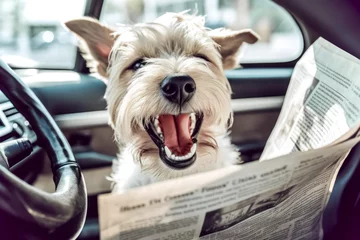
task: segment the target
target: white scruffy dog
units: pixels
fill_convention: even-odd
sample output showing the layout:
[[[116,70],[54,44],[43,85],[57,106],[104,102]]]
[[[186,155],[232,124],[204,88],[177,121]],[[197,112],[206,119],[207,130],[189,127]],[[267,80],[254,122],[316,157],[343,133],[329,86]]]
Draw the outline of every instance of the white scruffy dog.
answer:
[[[119,158],[113,163],[113,172],[111,178],[114,183],[114,192],[120,192],[126,189],[159,181],[211,170],[237,163],[239,156],[238,152],[231,144],[227,132],[232,123],[231,90],[229,83],[224,74],[224,69],[235,68],[239,48],[244,43],[255,43],[259,37],[251,30],[234,31],[223,29],[210,30],[204,27],[204,17],[182,13],[168,13],[150,23],[120,26],[116,31],[101,24],[96,19],[84,18],[68,21],[65,25],[83,40],[81,47],[90,69],[105,77],[108,81],[106,95],[111,125],[115,132],[115,137],[120,149]]]

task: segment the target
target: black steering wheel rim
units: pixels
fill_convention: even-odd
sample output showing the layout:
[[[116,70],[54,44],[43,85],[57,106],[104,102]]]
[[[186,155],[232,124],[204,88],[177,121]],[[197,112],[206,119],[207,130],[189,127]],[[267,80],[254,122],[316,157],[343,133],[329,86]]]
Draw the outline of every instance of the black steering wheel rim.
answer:
[[[10,217],[20,222],[25,222],[37,227],[42,231],[41,236],[47,235],[52,238],[69,239],[76,238],[84,225],[87,207],[87,196],[85,184],[83,176],[72,152],[71,148],[63,134],[49,113],[30,88],[25,85],[22,81],[10,67],[0,59],[0,89],[24,117],[29,121],[37,136],[39,145],[45,149],[51,162],[51,165],[56,192],[52,193],[43,192],[37,189],[18,178],[4,167],[0,166],[0,212],[4,213]]]

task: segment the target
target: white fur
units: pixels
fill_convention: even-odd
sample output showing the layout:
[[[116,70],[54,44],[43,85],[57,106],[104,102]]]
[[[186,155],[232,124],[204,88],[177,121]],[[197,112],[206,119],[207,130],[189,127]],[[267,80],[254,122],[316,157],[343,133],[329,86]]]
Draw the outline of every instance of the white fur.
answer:
[[[242,42],[255,43],[258,37],[251,30],[237,31],[210,30],[205,27],[205,17],[181,13],[168,13],[160,17],[151,23],[121,26],[117,32],[101,24],[96,20],[87,18],[67,22],[66,26],[81,37],[87,46],[84,50],[88,64],[101,75],[108,79],[106,98],[110,115],[110,124],[114,130],[115,138],[119,146],[120,154],[113,164],[113,172],[109,178],[113,183],[113,192],[121,192],[127,189],[164,180],[216,169],[232,164],[238,163],[239,153],[231,144],[227,132],[233,121],[233,115],[231,107],[231,88],[223,70],[236,67],[236,57]],[[165,165],[159,157],[159,150],[145,130],[143,124],[150,122],[153,117],[165,114],[177,115],[193,113],[202,112],[204,117],[197,139],[196,161],[190,166],[181,170],[175,170]],[[190,76],[196,83],[196,91],[191,100],[181,107],[170,102],[161,95],[160,84],[165,77],[175,74],[182,74]],[[135,70],[130,67],[137,59],[143,59],[147,64],[139,69]]]
[[[113,172],[109,178],[108,176],[108,180],[112,181],[112,188],[113,192],[119,193],[123,192],[127,189],[147,185],[158,181],[150,174],[142,171],[141,165],[135,163],[128,149],[123,151],[113,163]],[[232,145],[229,137],[226,136],[217,138],[218,147],[217,156],[217,160],[214,164],[208,165],[206,169],[201,169],[201,171],[196,171],[196,173],[206,171],[213,170],[224,167],[240,163],[239,162],[239,153],[236,148]],[[159,158],[157,162],[162,162]]]

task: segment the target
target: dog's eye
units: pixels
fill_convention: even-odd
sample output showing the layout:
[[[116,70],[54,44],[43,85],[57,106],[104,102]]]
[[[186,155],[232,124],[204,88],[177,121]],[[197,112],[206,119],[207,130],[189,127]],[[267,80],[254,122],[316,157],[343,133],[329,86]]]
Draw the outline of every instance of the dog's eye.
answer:
[[[209,58],[202,54],[197,54],[195,55],[194,56],[194,57],[203,59],[204,60],[208,62],[210,62]]]
[[[130,69],[135,71],[145,66],[146,64],[146,63],[144,59],[140,59],[138,60],[131,65]]]

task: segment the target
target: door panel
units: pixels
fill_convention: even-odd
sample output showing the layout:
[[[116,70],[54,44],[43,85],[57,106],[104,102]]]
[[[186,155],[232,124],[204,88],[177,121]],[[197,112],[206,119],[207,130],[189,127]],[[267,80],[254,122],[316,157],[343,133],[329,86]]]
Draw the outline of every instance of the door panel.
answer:
[[[106,107],[104,96],[106,85],[102,80],[90,75],[77,73],[72,71],[40,70],[30,75],[27,71],[18,70],[16,71],[22,79],[34,92],[42,102],[49,112],[54,116],[62,114],[88,112],[93,111],[104,110]]]
[[[244,113],[235,113],[234,118],[234,122],[233,126],[231,130],[231,134],[232,142],[238,145],[257,142],[262,142],[266,141],[270,134],[275,124],[279,114],[279,110],[275,110],[271,111],[264,111],[260,112],[260,111]]]
[[[100,193],[110,192],[111,183],[105,178],[111,174],[111,166],[112,162],[116,157],[118,150],[113,137],[113,130],[107,125],[107,121],[104,121],[100,126],[97,122],[96,127],[80,128],[62,128],[64,133],[72,147],[74,155],[82,170],[86,183],[87,191],[89,196],[95,196]],[[54,188],[50,166],[46,163],[41,173],[34,184],[36,187],[49,192],[53,192]],[[84,118],[87,115],[83,114]],[[47,159],[45,163],[49,162]]]
[[[113,131],[108,124],[108,115],[104,98],[106,86],[103,81],[89,75],[68,72],[50,71],[41,71],[34,75],[23,78],[30,86],[48,109],[68,139],[74,151],[75,156],[82,168],[87,182],[88,192],[93,195],[110,190],[110,182],[104,178],[110,174],[112,160],[116,158],[118,150],[113,135]],[[279,115],[283,100],[292,72],[292,68],[249,68],[227,71],[226,74],[232,87],[233,92],[232,107],[234,111],[234,124],[231,130],[231,137],[233,142],[239,149],[242,155],[242,159],[246,162],[258,159]],[[46,190],[53,191],[49,166],[44,166],[43,171],[35,185]]]
[[[227,71],[226,74],[229,80],[233,90],[232,101],[232,105],[234,112],[234,123],[231,132],[231,138],[233,143],[238,147],[244,162],[254,161],[258,159],[275,124],[280,113],[281,108],[291,76],[293,68],[251,68],[249,69],[242,69]]]
[[[239,69],[227,71],[226,75],[230,82],[233,92],[232,99],[247,98],[254,98],[276,96],[284,96],[286,92],[293,69],[291,68],[250,68],[246,69]]]
[[[87,189],[87,193],[89,197],[95,197],[101,193],[106,193],[111,191],[111,183],[105,177],[111,173],[111,167],[100,167],[102,168],[88,169],[82,169],[82,173],[83,173]],[[36,180],[33,184],[33,186],[46,192],[53,193],[55,189],[54,188],[53,177],[52,173],[47,172],[43,172],[38,175]]]

